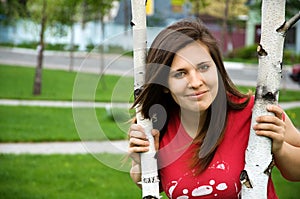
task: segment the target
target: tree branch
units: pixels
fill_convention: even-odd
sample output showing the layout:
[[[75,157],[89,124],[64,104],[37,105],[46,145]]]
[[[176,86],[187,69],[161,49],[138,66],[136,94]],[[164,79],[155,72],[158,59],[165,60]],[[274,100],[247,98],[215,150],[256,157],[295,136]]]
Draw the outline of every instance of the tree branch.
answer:
[[[276,31],[283,34],[284,36],[290,28],[294,26],[293,25],[300,19],[300,11],[291,18],[287,21],[285,21],[283,25],[279,27]]]

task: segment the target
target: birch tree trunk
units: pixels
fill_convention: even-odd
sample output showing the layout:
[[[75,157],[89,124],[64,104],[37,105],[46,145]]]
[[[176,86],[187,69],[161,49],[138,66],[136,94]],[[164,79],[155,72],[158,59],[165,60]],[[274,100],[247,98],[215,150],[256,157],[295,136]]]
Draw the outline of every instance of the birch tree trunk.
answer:
[[[144,82],[146,58],[147,46],[146,18],[146,0],[131,0],[132,12],[132,20],[131,24],[133,28],[133,37],[134,73],[134,90],[135,98],[140,93],[145,82]],[[140,112],[140,106],[137,106],[136,110],[137,114],[137,123],[144,127],[146,135],[150,143],[150,147],[149,151],[141,154],[141,170],[142,174],[141,178],[142,192],[142,199],[156,199],[160,198],[159,193],[159,183],[157,167],[156,152],[154,144],[154,139],[151,133],[152,128],[152,122],[148,119],[144,119]]]
[[[259,116],[272,114],[266,111],[266,106],[269,104],[278,104],[279,91],[282,69],[282,63],[284,40],[287,31],[299,18],[299,12],[298,15],[298,19],[294,18],[291,23],[291,20],[285,22],[285,0],[263,0],[261,14],[262,18],[261,37],[260,43],[257,49],[259,60],[257,83],[255,98],[255,102],[253,110],[250,131],[250,135],[245,160],[245,167],[241,174],[240,179],[242,184],[242,199],[251,199],[256,198],[263,199],[267,199],[267,189],[268,181],[273,165],[273,158],[271,152],[272,141],[266,137],[256,135],[252,127],[256,123],[255,119]]]

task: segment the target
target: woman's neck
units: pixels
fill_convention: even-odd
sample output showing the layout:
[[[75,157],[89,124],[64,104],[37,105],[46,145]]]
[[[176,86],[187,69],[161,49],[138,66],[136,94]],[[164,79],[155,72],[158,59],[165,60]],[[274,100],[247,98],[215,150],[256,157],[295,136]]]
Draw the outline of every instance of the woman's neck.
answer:
[[[206,120],[207,112],[207,111],[200,112],[196,112],[183,109],[181,109],[180,116],[181,122],[184,128],[189,135],[191,137],[194,139],[203,127]]]

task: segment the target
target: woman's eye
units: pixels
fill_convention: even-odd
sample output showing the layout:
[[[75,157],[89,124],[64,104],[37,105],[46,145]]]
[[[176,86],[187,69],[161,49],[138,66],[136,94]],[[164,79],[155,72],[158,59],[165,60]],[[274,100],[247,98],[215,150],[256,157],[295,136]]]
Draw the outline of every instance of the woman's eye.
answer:
[[[200,65],[196,68],[201,72],[204,72],[208,70],[209,68],[209,66],[207,65]]]
[[[177,72],[174,74],[175,79],[176,78],[183,78],[185,76],[185,72],[181,71]]]

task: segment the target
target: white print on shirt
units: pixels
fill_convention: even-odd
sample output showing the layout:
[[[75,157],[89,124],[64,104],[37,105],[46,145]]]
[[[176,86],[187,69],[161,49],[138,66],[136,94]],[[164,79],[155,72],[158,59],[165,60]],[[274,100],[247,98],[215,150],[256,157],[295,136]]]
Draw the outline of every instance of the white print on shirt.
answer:
[[[205,185],[201,186],[197,188],[192,191],[192,196],[202,196],[211,194],[213,191],[213,187],[208,185]]]
[[[224,182],[222,182],[216,185],[216,184],[215,180],[211,179],[208,184],[205,185],[205,184],[198,187],[192,190],[192,196],[196,197],[197,196],[203,196],[208,195],[213,193],[214,189],[214,188],[219,191],[223,191],[227,189],[228,187],[226,183]],[[220,161],[217,162],[208,168],[209,169],[216,169],[225,170],[227,173],[229,169],[228,164],[225,162],[219,162]],[[168,190],[170,198],[172,198],[173,193],[178,184],[182,179],[181,177],[178,181],[171,181],[172,185]],[[190,191],[186,188],[182,190],[183,195],[177,197],[176,199],[189,199],[189,196],[187,195],[189,192]],[[214,196],[216,197],[219,195],[215,193]],[[194,170],[191,171],[194,173]],[[183,175],[186,176],[187,174]]]
[[[223,161],[221,162],[217,161],[217,162],[213,164],[209,167],[207,168],[210,169],[219,169],[223,170],[227,172],[229,171],[229,167],[227,163]]]
[[[197,188],[192,191],[192,196],[202,196],[211,194],[213,191],[213,185],[215,185],[215,180],[210,180],[209,184],[211,185],[203,185]],[[223,183],[219,183],[216,187],[215,186],[216,190],[223,191],[227,189],[228,187],[226,183],[222,182]],[[214,195],[217,196],[217,194]]]
[[[173,184],[169,189],[169,195],[172,199],[172,195],[174,190],[178,184],[178,182],[176,181],[172,181],[172,185]]]
[[[209,185],[203,185],[196,188],[192,191],[192,196],[203,196],[208,195],[212,193],[213,193],[214,188],[213,185],[215,185],[215,181],[214,180],[210,180],[209,183]],[[226,183],[222,182],[215,186],[215,189],[221,191],[223,191],[227,189],[228,187]],[[173,184],[169,189],[169,195],[172,199],[172,195],[174,190],[178,184],[178,182],[176,181],[172,181],[172,185]],[[188,189],[183,189],[182,193],[185,194],[175,198],[178,199],[187,199],[189,198],[186,194],[190,193]],[[217,196],[217,194],[214,194],[214,196]]]

